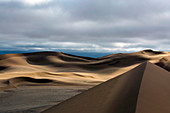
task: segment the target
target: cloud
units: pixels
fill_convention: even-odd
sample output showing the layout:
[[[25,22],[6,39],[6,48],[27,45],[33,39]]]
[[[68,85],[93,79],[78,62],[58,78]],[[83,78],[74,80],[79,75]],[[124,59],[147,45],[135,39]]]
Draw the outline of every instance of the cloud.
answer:
[[[6,50],[13,51],[49,51],[49,50],[52,51],[70,52],[90,52],[107,53],[111,53],[128,52],[132,52],[139,51],[144,49],[148,49],[152,47],[153,47],[153,45],[149,45],[148,47],[148,43],[143,44],[141,43],[135,43],[137,44],[131,43],[124,43],[120,42],[108,43],[94,43],[76,42],[58,42],[43,40],[39,40],[35,41],[27,40],[27,41],[9,42],[2,42],[0,51]],[[155,49],[153,50],[157,50],[159,46],[155,46]],[[153,42],[154,45],[156,45],[158,44]]]
[[[127,0],[129,1],[123,0],[114,1],[112,0],[79,0],[81,1],[73,0],[0,0],[0,42],[3,46],[4,42],[6,44],[2,47],[11,49],[6,45],[10,44],[11,48],[17,49],[22,45],[17,43],[23,43],[22,47],[25,46],[25,49],[50,50],[60,49],[63,50],[95,51],[135,51],[147,48],[166,50],[169,48],[170,40],[169,42],[170,32],[169,34],[170,26],[170,9],[169,5],[170,0],[149,0],[145,1]],[[8,42],[12,41],[14,44]]]

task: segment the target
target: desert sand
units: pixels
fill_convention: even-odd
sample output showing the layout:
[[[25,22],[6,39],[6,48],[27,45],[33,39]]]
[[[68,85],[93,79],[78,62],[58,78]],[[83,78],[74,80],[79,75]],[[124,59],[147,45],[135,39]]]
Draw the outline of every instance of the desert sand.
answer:
[[[90,88],[106,81],[112,78],[115,78],[124,73],[147,61],[157,65],[169,71],[170,71],[170,53],[168,52],[160,51],[144,50],[139,52],[131,53],[125,53],[113,54],[98,58],[92,58],[72,55],[60,52],[40,52],[32,53],[16,54],[12,54],[0,55],[0,106],[2,106],[0,109],[0,113],[5,113],[3,112],[12,113],[17,113],[21,112],[32,113],[38,113],[69,98],[86,90]],[[8,104],[10,107],[6,108]],[[44,99],[44,102],[40,101]],[[29,105],[26,103],[30,103]]]
[[[88,89],[90,87],[73,86],[67,87],[69,86],[62,86],[58,87],[54,86],[21,86],[19,87],[14,89],[10,89],[6,90],[5,91],[0,93],[0,113],[39,113],[65,100]]]

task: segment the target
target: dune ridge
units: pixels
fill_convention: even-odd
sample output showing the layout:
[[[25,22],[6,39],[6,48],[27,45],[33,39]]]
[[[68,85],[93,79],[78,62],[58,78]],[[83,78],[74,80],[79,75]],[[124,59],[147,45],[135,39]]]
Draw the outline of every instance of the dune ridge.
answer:
[[[41,113],[161,113],[161,112],[165,113],[169,113],[170,111],[169,105],[170,105],[169,99],[170,89],[169,85],[170,85],[169,81],[170,79],[170,73],[167,71],[151,63],[147,62],[144,63],[129,71],[119,76],[107,81],[88,90],[65,101],[46,110]]]

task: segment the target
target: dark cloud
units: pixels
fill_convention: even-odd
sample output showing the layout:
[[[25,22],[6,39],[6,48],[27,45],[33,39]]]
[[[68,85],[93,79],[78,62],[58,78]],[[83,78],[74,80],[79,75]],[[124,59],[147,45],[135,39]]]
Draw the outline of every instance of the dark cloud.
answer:
[[[170,26],[170,13],[169,0],[144,0],[140,1],[134,0],[119,0],[115,1],[111,0],[83,0],[79,1],[75,0],[48,0],[48,2],[44,2],[47,0],[38,0],[42,3],[33,3],[36,1],[30,0],[0,0],[0,37],[2,45],[2,48],[16,49],[21,47],[27,49],[45,49],[54,50],[59,48],[62,49],[70,49],[90,51],[101,51],[105,50],[112,51],[120,51],[118,50],[133,51],[148,48],[164,50],[168,50],[169,45],[170,33],[169,34]],[[30,45],[26,42],[34,43],[34,45]],[[26,45],[20,45],[22,41]],[[52,43],[47,45],[45,42]],[[13,43],[9,43],[9,41],[13,41]],[[8,44],[11,47],[7,47]]]

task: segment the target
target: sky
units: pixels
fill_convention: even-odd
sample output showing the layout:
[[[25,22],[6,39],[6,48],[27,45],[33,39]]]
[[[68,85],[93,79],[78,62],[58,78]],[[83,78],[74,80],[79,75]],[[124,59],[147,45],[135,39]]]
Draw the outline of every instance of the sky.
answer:
[[[170,51],[170,10],[169,3],[170,5],[170,0],[0,0],[0,51],[66,51],[89,52],[107,53],[128,52],[132,52],[139,51],[145,49],[149,49],[165,51]]]

